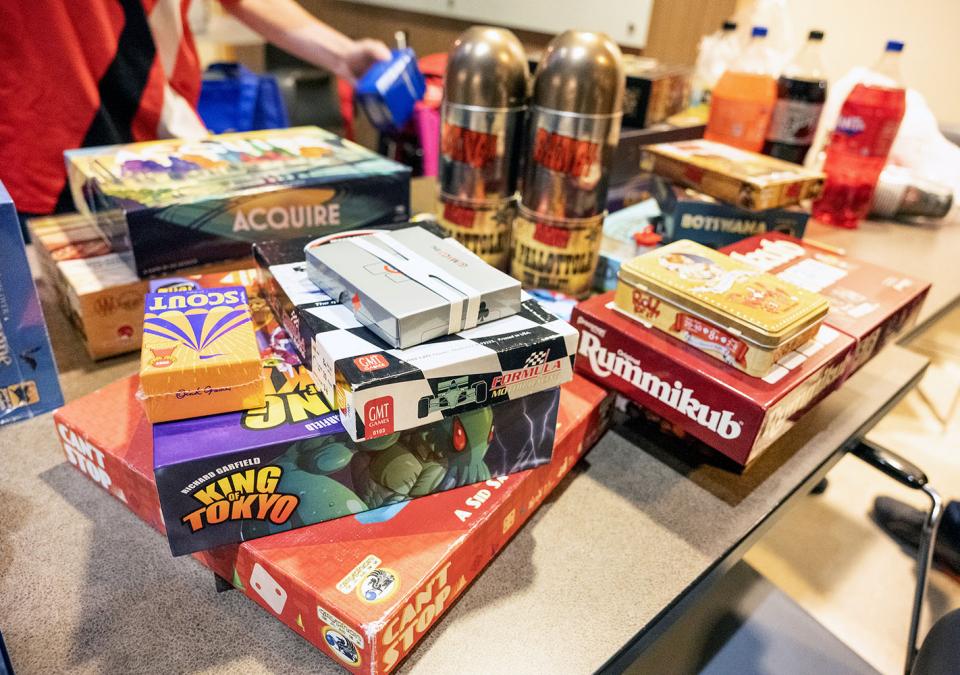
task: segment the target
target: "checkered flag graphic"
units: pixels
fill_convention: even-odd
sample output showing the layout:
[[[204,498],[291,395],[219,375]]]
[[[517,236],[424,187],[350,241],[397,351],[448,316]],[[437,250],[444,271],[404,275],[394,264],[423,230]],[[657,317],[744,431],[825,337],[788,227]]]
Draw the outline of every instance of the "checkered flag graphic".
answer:
[[[549,350],[544,350],[531,353],[524,362],[524,368],[528,368],[543,364],[543,363],[547,362],[549,354]]]

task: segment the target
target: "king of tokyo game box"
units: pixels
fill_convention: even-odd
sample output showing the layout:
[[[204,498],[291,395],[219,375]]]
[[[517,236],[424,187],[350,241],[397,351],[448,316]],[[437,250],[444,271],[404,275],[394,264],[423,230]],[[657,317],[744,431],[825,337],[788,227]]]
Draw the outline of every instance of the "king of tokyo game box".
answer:
[[[482,482],[277,534],[193,554],[203,564],[345,668],[355,673],[379,673],[392,671],[517,531],[600,435],[608,423],[611,399],[608,393],[578,376],[561,388],[552,458],[548,464],[507,476],[492,475]],[[66,405],[53,418],[67,461],[162,533],[164,524],[152,467],[152,432],[136,397],[137,377],[128,377]],[[280,426],[288,419],[320,421],[324,416],[309,409],[314,398],[307,371],[282,350],[283,339],[273,332],[276,349],[274,357],[290,367],[275,371],[283,374],[258,419],[264,426]],[[102,413],[105,408],[114,412],[107,420]]]

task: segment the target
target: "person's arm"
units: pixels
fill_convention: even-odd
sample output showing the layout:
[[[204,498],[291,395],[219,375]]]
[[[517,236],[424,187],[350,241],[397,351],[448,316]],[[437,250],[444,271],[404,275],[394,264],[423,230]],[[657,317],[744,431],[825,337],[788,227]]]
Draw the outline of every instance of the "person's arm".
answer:
[[[389,59],[391,55],[385,44],[376,40],[366,39],[354,40],[317,19],[294,0],[233,0],[222,2],[223,7],[240,21],[259,34],[271,43],[309,63],[329,70],[352,83],[366,72],[375,62]]]

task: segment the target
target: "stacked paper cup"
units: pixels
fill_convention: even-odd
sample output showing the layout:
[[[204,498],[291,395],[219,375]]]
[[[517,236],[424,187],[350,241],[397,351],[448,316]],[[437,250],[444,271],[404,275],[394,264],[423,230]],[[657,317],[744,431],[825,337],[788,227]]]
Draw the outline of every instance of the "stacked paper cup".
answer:
[[[438,221],[442,228],[491,265],[506,270],[509,262],[511,230],[516,213],[516,188],[521,141],[528,88],[529,70],[525,53],[516,36],[508,30],[475,25],[458,38],[450,55],[445,75],[439,174],[440,193]]]
[[[520,207],[513,229],[511,273],[527,287],[544,288],[579,296],[589,293],[598,258],[612,156],[619,139],[624,87],[624,72],[621,53],[615,42],[602,33],[567,31],[552,40],[537,69],[526,134]]]

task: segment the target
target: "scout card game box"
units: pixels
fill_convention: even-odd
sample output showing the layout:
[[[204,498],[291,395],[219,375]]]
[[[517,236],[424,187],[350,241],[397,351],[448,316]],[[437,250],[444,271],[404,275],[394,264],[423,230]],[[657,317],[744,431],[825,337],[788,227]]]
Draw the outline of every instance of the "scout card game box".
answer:
[[[95,217],[100,224],[96,226],[90,216],[81,213],[30,219],[29,224],[34,250],[45,278],[56,294],[59,305],[76,329],[90,357],[95,360],[135,351],[141,347],[143,304],[150,282],[137,277],[132,254],[128,248],[115,248],[101,236],[101,230],[111,226],[101,217]],[[251,262],[248,258],[189,268],[180,271],[181,276],[197,280],[203,275],[202,286],[241,284],[245,286],[246,281],[230,281],[228,271],[249,267]],[[223,280],[217,281],[216,271]]]
[[[857,344],[851,366],[851,372],[861,367],[885,345],[907,332],[914,324],[930,287],[930,283],[880,266],[869,263],[777,233],[769,233],[748,239],[722,249],[732,258],[773,274],[798,286],[824,295],[829,301],[829,311],[825,318],[826,324],[856,339]]]
[[[28,262],[20,222],[13,202],[2,183],[0,183],[0,248],[3,252],[3,264],[0,270],[0,425],[19,421],[51,410],[63,404],[56,366],[39,299]]]
[[[559,391],[555,389],[448,417],[411,431],[392,433],[364,443],[354,443],[344,429],[336,410],[332,410],[292,351],[283,331],[269,317],[256,327],[264,366],[266,402],[263,408],[156,424],[153,428],[154,469],[168,537],[175,555],[246,540],[351,514],[537,466],[550,460]],[[534,428],[530,420],[542,421]]]
[[[195,140],[178,139],[72,150],[65,153],[70,185],[77,208],[90,214],[118,210],[125,214],[138,277],[167,272],[198,264],[248,256],[251,242],[268,239],[313,236],[381,223],[406,221],[409,216],[409,169],[315,126],[218,135]]]
[[[825,325],[813,340],[781,358],[777,365],[763,378],[752,377],[638,321],[614,308],[612,292],[586,300],[574,309],[572,323],[581,332],[575,370],[605,386],[619,392],[701,440],[742,466],[746,465],[791,427],[796,416],[823,398],[843,381],[854,345],[854,339]]]
[[[651,145],[644,148],[642,167],[672,181],[688,186],[724,202],[747,209],[762,210],[795,204],[805,199],[817,197],[822,189],[824,175],[795,164],[703,139]]]
[[[610,395],[579,376],[562,387],[553,456],[548,465],[421,498],[263,538],[194,554],[203,564],[345,668],[357,673],[379,673],[393,670],[554,489],[579,458],[599,437],[608,421]],[[164,529],[152,465],[152,438],[149,424],[135,396],[137,377],[128,377],[68,404],[56,413],[55,424],[64,453],[72,465],[159,531]],[[289,416],[311,416],[303,407],[311,399],[308,373],[280,349],[277,356],[298,372],[285,376],[285,384],[269,395],[264,424],[275,423]],[[104,408],[115,412],[108,420],[102,413]]]
[[[665,242],[688,239],[713,248],[719,248],[736,242],[747,237],[768,232],[782,232],[799,238],[803,236],[809,216],[807,211],[798,207],[777,208],[758,211],[753,211],[726,204],[692,189],[673,184],[659,177],[654,177],[650,184],[661,213],[659,227]]]

